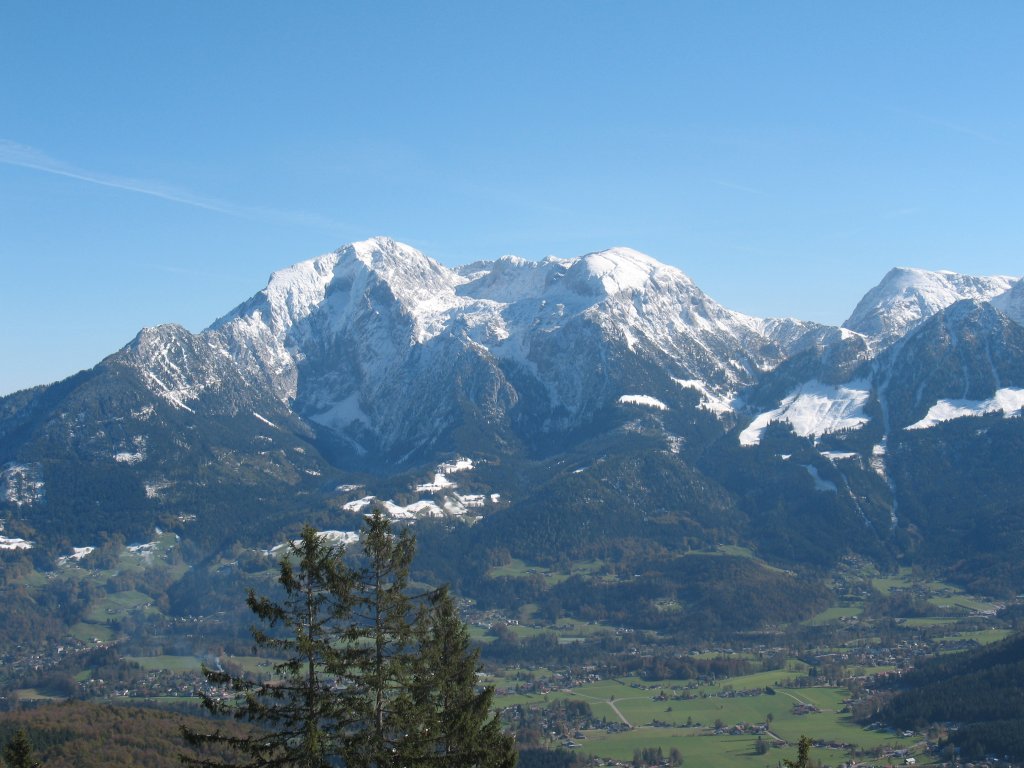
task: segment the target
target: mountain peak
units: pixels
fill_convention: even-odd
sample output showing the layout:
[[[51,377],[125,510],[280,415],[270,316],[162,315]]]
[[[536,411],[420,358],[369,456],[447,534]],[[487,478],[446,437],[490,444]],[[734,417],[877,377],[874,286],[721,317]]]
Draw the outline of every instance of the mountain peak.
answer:
[[[641,290],[656,274],[672,272],[676,278],[683,278],[685,283],[692,284],[682,273],[636,250],[626,247],[613,248],[588,254],[578,261],[590,276],[598,279],[609,295],[631,290]]]
[[[445,305],[455,305],[454,288],[464,280],[457,273],[445,267],[411,246],[398,242],[386,237],[375,237],[368,240],[353,243],[335,251],[340,261],[335,273],[336,279],[343,279],[353,275],[343,275],[343,265],[353,262],[360,264],[370,273],[388,285],[392,293],[407,309],[412,310],[421,305],[437,308],[439,302]]]
[[[992,299],[991,304],[1020,325],[1024,325],[1024,278],[1016,282],[1011,289]]]
[[[385,266],[405,263],[434,262],[412,246],[399,242],[384,236],[377,236],[361,241],[353,242],[343,246],[334,252],[341,258],[351,256],[371,268],[379,268]]]
[[[1009,290],[1017,278],[1002,276],[971,276],[945,270],[933,271],[908,267],[895,267],[883,277],[882,281],[865,295],[843,326],[869,337],[877,344],[885,346],[906,333],[937,312],[961,300],[968,299],[987,301]]]

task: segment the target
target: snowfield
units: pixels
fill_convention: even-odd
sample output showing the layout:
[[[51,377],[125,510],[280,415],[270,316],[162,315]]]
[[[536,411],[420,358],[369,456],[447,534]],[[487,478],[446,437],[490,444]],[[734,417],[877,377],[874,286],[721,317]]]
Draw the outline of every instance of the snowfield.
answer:
[[[988,301],[1007,293],[1020,278],[1009,276],[974,276],[960,274],[944,270],[934,271],[912,268],[899,267],[891,270],[880,283],[863,297],[844,326],[872,338],[877,343],[885,345],[902,336],[934,314],[960,300],[968,299]]]
[[[21,538],[9,538],[4,536],[0,536],[0,550],[27,550],[33,548],[33,543]]]
[[[1006,419],[1019,414],[1024,408],[1024,388],[1003,388],[998,390],[993,397],[982,401],[976,401],[957,399],[942,399],[932,406],[924,418],[906,427],[907,430],[913,430],[931,428],[940,423],[958,418],[978,416],[989,413],[1002,412]]]
[[[645,406],[665,411],[669,410],[668,406],[663,402],[651,396],[645,395],[623,395],[618,398],[618,403],[623,404],[629,404]]]
[[[858,428],[869,421],[863,410],[870,396],[869,384],[862,379],[843,385],[829,385],[813,380],[802,385],[788,395],[776,409],[758,415],[748,427],[740,433],[739,442],[744,446],[758,445],[767,426],[773,422],[785,422],[790,424],[796,434],[805,437],[817,437],[837,430]]]

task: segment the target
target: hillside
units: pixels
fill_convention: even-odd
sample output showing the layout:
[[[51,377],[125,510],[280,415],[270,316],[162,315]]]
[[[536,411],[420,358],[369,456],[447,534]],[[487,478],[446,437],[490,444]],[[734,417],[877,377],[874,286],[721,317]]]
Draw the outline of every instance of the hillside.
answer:
[[[209,722],[198,716],[145,707],[89,703],[80,701],[69,701],[16,712],[0,712],[0,743],[6,743],[18,729],[24,728],[33,746],[36,759],[49,768],[98,768],[114,765],[143,765],[149,768],[170,768],[181,765],[179,755],[212,759],[227,759],[232,753],[214,750],[200,752],[186,745],[181,736],[181,727],[204,728]],[[233,722],[221,724],[227,730],[241,732]]]
[[[1024,759],[1024,636],[1017,635],[1000,643],[963,654],[934,658],[921,664],[900,679],[896,695],[877,711],[877,717],[898,727],[920,729],[931,723],[950,723],[948,741],[960,750],[960,757],[965,760],[978,760],[990,755],[1018,760]]]

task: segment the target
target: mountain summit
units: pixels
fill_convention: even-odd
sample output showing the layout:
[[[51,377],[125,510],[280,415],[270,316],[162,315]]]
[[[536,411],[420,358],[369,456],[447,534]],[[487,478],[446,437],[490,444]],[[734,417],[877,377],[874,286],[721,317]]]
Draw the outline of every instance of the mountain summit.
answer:
[[[958,301],[968,299],[986,302],[1008,291],[1019,278],[1004,276],[970,276],[948,271],[933,271],[902,267],[897,267],[888,272],[880,283],[865,295],[842,326],[871,338],[878,346],[885,346],[902,336],[939,311]]]

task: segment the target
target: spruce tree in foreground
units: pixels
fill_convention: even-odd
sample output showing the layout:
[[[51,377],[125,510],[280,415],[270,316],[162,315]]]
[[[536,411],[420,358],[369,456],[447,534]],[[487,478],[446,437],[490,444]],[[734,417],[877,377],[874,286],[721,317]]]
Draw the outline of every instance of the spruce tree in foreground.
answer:
[[[266,626],[252,629],[255,645],[283,660],[273,665],[273,679],[262,683],[204,667],[203,672],[209,682],[235,694],[227,700],[204,694],[203,705],[214,714],[231,716],[257,724],[257,730],[245,737],[227,735],[218,730],[211,733],[184,729],[186,740],[196,746],[219,744],[234,748],[244,759],[229,766],[292,766],[303,768],[321,768],[332,765],[330,757],[334,752],[334,736],[343,717],[337,699],[329,693],[332,675],[338,664],[336,617],[346,613],[351,578],[337,550],[325,543],[313,528],[305,526],[299,539],[288,544],[288,555],[281,560],[278,582],[285,593],[279,601],[257,596],[250,590],[247,600],[250,609]],[[219,761],[181,757],[186,764],[201,766],[227,765]]]
[[[379,768],[407,766],[417,757],[418,749],[416,737],[424,714],[416,708],[411,692],[417,649],[413,628],[414,612],[413,598],[408,594],[408,580],[415,544],[407,528],[393,535],[389,521],[377,510],[367,521],[361,534],[363,564],[352,570],[351,607],[343,632],[344,651],[340,671],[345,677],[345,689],[339,693],[352,717],[340,735],[340,754],[348,768]]]
[[[468,629],[459,617],[454,601],[445,587],[431,595],[429,607],[424,610],[417,622],[417,630],[420,634],[420,649],[413,691],[414,698],[426,716],[424,722],[427,748],[422,764],[439,768],[475,767],[484,768],[513,768],[517,757],[512,736],[503,732],[499,718],[492,710],[494,691],[491,687],[476,691],[479,651],[471,647]]]
[[[275,665],[275,679],[261,684],[214,670],[203,670],[210,682],[234,690],[235,700],[222,701],[206,695],[203,702],[211,711],[250,721],[258,729],[246,738],[230,737],[218,731],[207,733],[185,732],[191,744],[223,744],[234,748],[243,760],[230,763],[184,759],[191,765],[278,766],[372,768],[513,768],[516,759],[512,737],[503,733],[498,719],[491,711],[493,689],[477,692],[477,654],[470,646],[468,633],[446,589],[412,596],[407,581],[416,543],[407,529],[395,534],[379,510],[367,518],[361,535],[362,556],[354,567],[344,562],[345,549],[328,545],[308,526],[282,563],[279,581],[285,596],[279,600],[249,594],[248,605],[266,626],[252,630],[257,646],[286,659]]]
[[[39,768],[40,763],[35,760],[33,748],[24,729],[20,727],[3,749],[3,763],[10,768]]]

